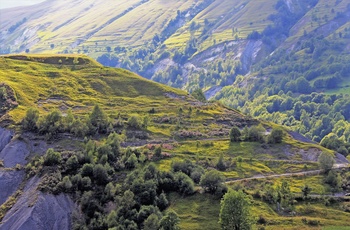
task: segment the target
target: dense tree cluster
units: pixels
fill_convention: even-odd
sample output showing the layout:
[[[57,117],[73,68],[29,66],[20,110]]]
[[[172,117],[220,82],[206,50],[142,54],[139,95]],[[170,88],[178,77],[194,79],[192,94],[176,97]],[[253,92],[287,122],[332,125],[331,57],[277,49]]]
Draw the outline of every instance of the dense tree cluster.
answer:
[[[258,118],[270,121],[291,127],[294,130],[304,135],[308,138],[317,142],[320,142],[322,146],[335,150],[344,155],[347,156],[349,150],[350,132],[350,106],[349,101],[350,97],[347,95],[329,95],[318,93],[313,93],[309,95],[302,95],[295,97],[290,93],[285,94],[281,92],[277,95],[270,96],[265,94],[257,96],[252,102],[246,101],[244,92],[237,89],[227,88],[221,94],[220,98],[230,98],[234,95],[235,99],[231,100],[221,99],[226,103],[234,107],[239,109],[245,113],[250,114]]]
[[[22,123],[22,127],[24,130],[31,131],[44,135],[49,139],[54,138],[57,134],[66,132],[74,135],[78,137],[93,136],[97,134],[108,134],[125,129],[140,130],[147,129],[149,122],[148,117],[144,117],[142,121],[138,116],[130,116],[127,121],[122,120],[119,118],[112,121],[107,115],[98,105],[95,105],[91,113],[87,116],[80,117],[74,116],[72,111],[69,109],[64,117],[59,110],[54,110],[43,116],[40,116],[38,109],[31,108],[27,111]]]
[[[162,229],[175,229],[179,221],[177,214],[170,210],[165,213],[161,213],[170,205],[165,192],[176,191],[186,196],[194,193],[194,181],[183,172],[167,172],[159,171],[153,163],[146,163],[147,157],[139,151],[130,149],[122,150],[119,145],[117,134],[110,134],[105,142],[99,143],[91,140],[86,143],[84,151],[79,153],[59,153],[49,148],[45,157],[36,158],[25,167],[30,172],[39,168],[38,163],[43,162],[43,166],[50,168],[45,170],[51,172],[45,176],[39,187],[44,191],[56,193],[64,192],[72,194],[82,207],[83,217],[74,220],[74,229],[105,229],[109,228],[124,229],[150,229],[154,226],[162,227]],[[138,165],[143,167],[132,171],[128,174],[123,183],[115,183],[120,171],[135,169]],[[105,206],[110,206],[115,208],[106,210]]]
[[[149,150],[131,149],[132,148],[121,149],[119,137],[116,133],[112,133],[103,141],[88,140],[81,152],[59,152],[49,149],[44,157],[35,157],[26,167],[27,172],[31,175],[41,172],[44,176],[39,188],[43,191],[57,194],[63,192],[71,194],[81,207],[82,213],[74,218],[73,229],[106,229],[110,228],[123,229],[168,229],[177,229],[179,218],[175,212],[167,209],[169,205],[167,194],[171,192],[176,192],[184,196],[192,195],[196,192],[195,184],[202,186],[205,191],[214,194],[219,198],[228,190],[223,183],[224,179],[221,174],[214,170],[206,172],[202,167],[189,160],[172,162],[171,171],[161,171],[151,161]],[[161,149],[156,147],[154,154]]]
[[[232,142],[247,141],[251,141],[264,142],[272,144],[281,143],[283,138],[284,132],[281,128],[273,128],[270,133],[271,134],[267,134],[266,135],[267,131],[260,123],[258,126],[245,127],[241,130],[236,126],[232,127],[229,134],[230,140]]]

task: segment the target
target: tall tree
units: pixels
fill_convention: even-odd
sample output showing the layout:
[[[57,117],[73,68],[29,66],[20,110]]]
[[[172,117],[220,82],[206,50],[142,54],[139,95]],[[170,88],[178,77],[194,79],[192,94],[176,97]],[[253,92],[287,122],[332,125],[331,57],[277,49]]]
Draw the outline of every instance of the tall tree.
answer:
[[[108,118],[107,116],[101,108],[97,105],[95,105],[92,112],[89,117],[90,123],[92,127],[91,128],[92,130],[90,131],[96,131],[100,133],[104,133],[106,130],[108,126]]]
[[[237,142],[241,140],[241,133],[238,127],[236,126],[234,126],[230,131],[230,141],[233,142]]]
[[[177,230],[180,228],[177,226],[179,222],[179,218],[175,211],[171,210],[161,219],[161,221],[160,225],[161,225],[163,230]]]
[[[197,88],[199,89],[194,90],[191,95],[198,100],[202,102],[206,102],[207,101],[205,96],[202,90],[203,89]]]
[[[252,229],[253,220],[252,216],[250,212],[250,201],[248,197],[241,191],[231,191],[226,193],[221,201],[221,205],[219,221],[222,230],[248,230]]]
[[[332,155],[329,154],[325,152],[322,152],[319,157],[318,159],[319,165],[320,163],[320,168],[324,170],[326,173],[331,170],[335,161],[334,160],[332,156]]]

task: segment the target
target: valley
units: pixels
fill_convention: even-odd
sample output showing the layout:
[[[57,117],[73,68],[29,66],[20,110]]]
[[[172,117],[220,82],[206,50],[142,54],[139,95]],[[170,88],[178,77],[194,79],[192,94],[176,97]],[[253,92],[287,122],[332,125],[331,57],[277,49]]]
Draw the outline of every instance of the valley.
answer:
[[[350,173],[349,169],[350,133],[349,75],[350,3],[345,0],[195,0],[191,1],[137,0],[104,1],[100,0],[47,0],[35,5],[4,9],[0,10],[0,230],[33,229],[235,229],[225,218],[225,202],[236,197],[242,203],[226,206],[242,205],[244,229],[349,229],[350,207]]]

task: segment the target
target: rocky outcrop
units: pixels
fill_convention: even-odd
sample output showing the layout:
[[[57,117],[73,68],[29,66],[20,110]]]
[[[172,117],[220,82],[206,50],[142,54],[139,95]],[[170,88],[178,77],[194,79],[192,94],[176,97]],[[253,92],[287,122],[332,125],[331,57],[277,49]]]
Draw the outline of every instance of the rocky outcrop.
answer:
[[[9,130],[2,128],[0,128],[0,152],[2,151],[11,140],[13,136],[13,132]]]
[[[49,229],[54,230],[67,230],[71,229],[71,214],[73,211],[75,206],[72,200],[66,194],[61,194],[57,196],[50,194],[45,194],[36,190],[41,180],[34,176],[28,183],[22,194],[14,206],[7,212],[0,225],[0,230],[45,230]]]
[[[249,72],[252,65],[255,61],[258,55],[258,54],[262,47],[263,43],[261,40],[256,40],[258,41],[248,41],[247,45],[246,45],[244,50],[241,56],[241,61],[242,65],[241,74],[245,75],[246,74]]]
[[[25,142],[18,139],[14,139],[9,143],[8,143],[4,149],[0,152],[0,159],[4,161],[4,166],[7,168],[11,168],[16,166],[16,164],[24,165],[28,162],[27,161],[26,159],[30,152],[30,150]]]
[[[19,187],[23,180],[25,175],[24,171],[13,170],[5,169],[0,169],[0,205],[2,205]],[[8,147],[13,137],[13,132],[4,128],[0,128],[0,159],[3,163],[6,168],[10,168],[16,165],[18,161],[16,160],[17,154],[13,154],[13,157],[5,153],[10,153],[14,150],[13,148],[11,152]]]
[[[19,187],[23,180],[25,175],[24,171],[9,171],[1,170],[0,173],[0,205],[2,205]]]
[[[26,183],[24,189],[22,184],[26,173],[22,170],[9,169],[14,168],[17,164],[24,166],[27,162],[27,158],[30,153],[37,150],[44,153],[48,146],[43,144],[39,139],[32,144],[26,135],[24,139],[20,137],[13,137],[13,132],[0,127],[0,160],[3,161],[4,168],[0,170],[0,205],[4,203],[12,195],[19,189],[23,188],[22,192],[13,206],[6,214],[0,224],[0,230],[44,230],[48,229],[57,230],[66,230],[71,229],[71,214],[75,207],[73,202],[68,195],[64,194],[56,195],[43,193],[37,190],[40,183],[40,178],[34,177]]]
[[[30,146],[27,145],[22,139],[15,137],[14,136],[14,132],[10,130],[2,128],[0,128],[0,160],[4,162],[3,163],[5,168],[12,168],[19,164],[23,166],[27,163],[26,159],[30,152]]]

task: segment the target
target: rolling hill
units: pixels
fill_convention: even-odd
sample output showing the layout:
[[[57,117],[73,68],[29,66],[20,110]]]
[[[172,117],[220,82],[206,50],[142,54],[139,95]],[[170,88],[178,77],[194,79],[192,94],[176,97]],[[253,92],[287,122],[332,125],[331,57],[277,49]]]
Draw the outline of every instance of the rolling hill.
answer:
[[[346,188],[349,174],[346,170],[348,163],[344,157],[284,128],[271,123],[259,121],[243,115],[216,102],[200,102],[184,91],[147,80],[126,70],[104,67],[92,59],[82,55],[8,55],[0,57],[1,125],[7,127],[0,130],[0,183],[3,187],[0,196],[0,229],[18,229],[29,226],[37,229],[54,228],[59,224],[61,229],[75,229],[85,227],[93,229],[122,226],[132,226],[136,229],[142,229],[151,213],[166,219],[168,211],[175,210],[180,219],[179,225],[183,229],[219,229],[218,221],[221,189],[235,189],[244,188],[246,193],[254,196],[251,214],[259,220],[253,225],[273,229],[287,228],[291,229],[306,228],[314,226],[347,226],[349,215],[345,212],[349,202],[347,198],[332,196],[332,192]],[[200,177],[213,170],[217,172],[222,183],[213,195],[208,192],[200,181]],[[276,202],[269,199],[268,192],[278,192],[280,183],[287,185],[294,200],[282,198],[284,211],[276,209]],[[335,169],[328,175],[319,170],[318,159],[322,154],[336,160]],[[229,137],[230,130],[236,125],[243,132],[240,141],[231,141]],[[313,190],[311,196],[302,198],[301,191],[306,184]],[[270,137],[275,130],[281,130],[280,140],[276,143]],[[31,127],[24,124],[36,118],[27,111],[37,111],[37,120]],[[104,122],[110,124],[99,130],[93,127]],[[330,179],[333,174],[344,181]],[[82,130],[87,127],[83,136],[76,129]],[[99,123],[94,123],[95,116],[99,117]]]

